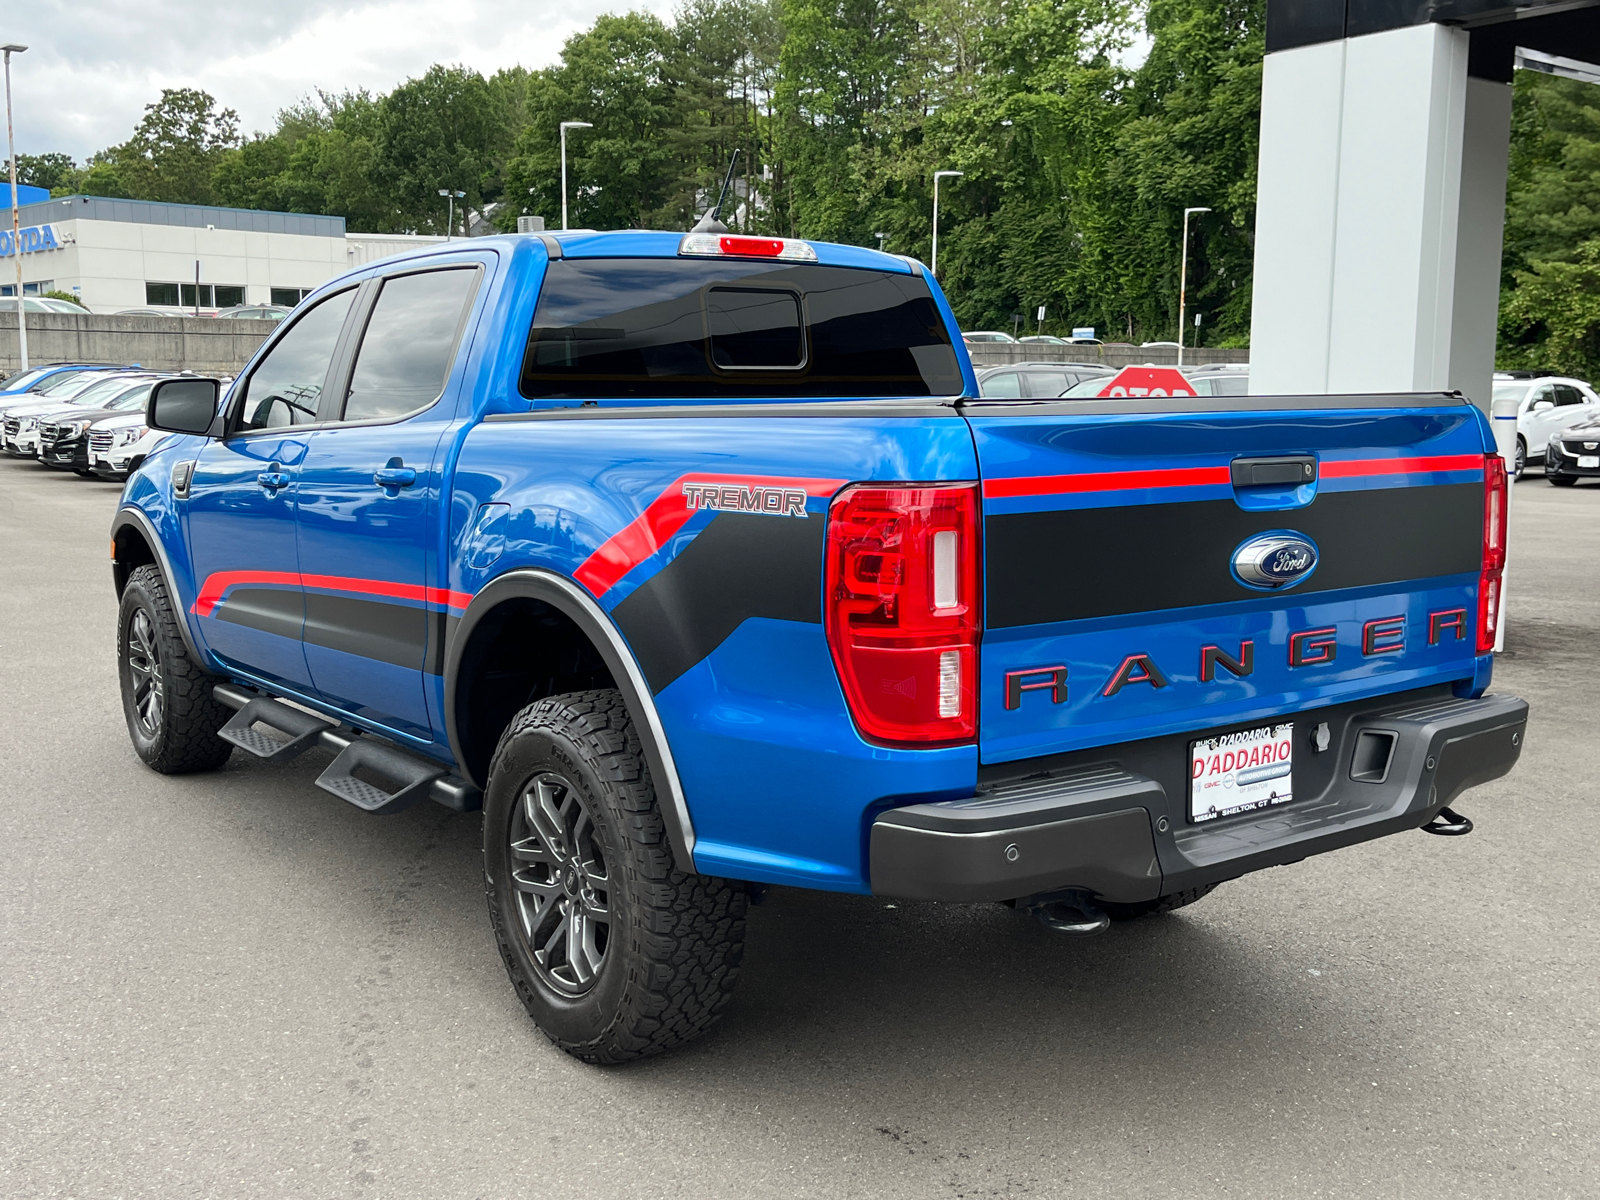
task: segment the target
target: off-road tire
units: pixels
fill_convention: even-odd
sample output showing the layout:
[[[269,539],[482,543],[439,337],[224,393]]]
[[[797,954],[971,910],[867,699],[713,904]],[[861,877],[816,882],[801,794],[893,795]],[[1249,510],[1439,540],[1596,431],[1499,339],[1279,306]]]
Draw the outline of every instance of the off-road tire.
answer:
[[[608,1064],[629,1061],[684,1044],[709,1029],[729,1002],[742,960],[747,894],[742,884],[677,870],[640,743],[621,695],[616,690],[594,690],[547,697],[519,711],[502,736],[490,766],[484,813],[486,892],[495,937],[513,987],[533,1021],[561,1049],[587,1063]],[[537,832],[511,846],[519,831],[532,831],[524,798],[553,779],[564,787],[589,820],[587,843],[603,864],[607,933],[602,959],[581,995],[551,971],[553,937],[537,963],[527,930],[529,900],[528,874],[556,871],[529,856],[539,853]],[[581,856],[569,845],[567,861]],[[581,904],[569,890],[567,904]]]
[[[1204,897],[1221,884],[1213,883],[1200,887],[1165,895],[1149,901],[1126,904],[1103,903],[1099,905],[1113,921],[1125,921],[1148,915],[1166,913],[1191,904]]]
[[[147,766],[165,775],[214,770],[227,762],[233,747],[216,735],[233,713],[213,696],[212,689],[219,681],[194,660],[183,638],[165,581],[157,567],[149,563],[133,570],[124,588],[118,612],[118,672],[124,711],[134,749]],[[148,650],[153,650],[159,715],[152,709],[148,699]],[[137,657],[146,659],[146,668],[140,667]]]

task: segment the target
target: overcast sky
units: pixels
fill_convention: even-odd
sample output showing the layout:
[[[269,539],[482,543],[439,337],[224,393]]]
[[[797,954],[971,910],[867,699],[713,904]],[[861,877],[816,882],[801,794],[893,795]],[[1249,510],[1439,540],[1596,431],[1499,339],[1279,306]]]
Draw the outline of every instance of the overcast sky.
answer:
[[[200,87],[239,113],[243,132],[271,129],[276,111],[319,88],[335,92],[360,87],[382,92],[438,62],[465,64],[487,74],[508,65],[543,66],[557,59],[562,42],[603,12],[642,8],[669,15],[672,0],[370,0],[0,0],[4,40],[31,47],[11,62],[18,153],[67,152],[78,160],[128,137],[146,106],[166,87]]]

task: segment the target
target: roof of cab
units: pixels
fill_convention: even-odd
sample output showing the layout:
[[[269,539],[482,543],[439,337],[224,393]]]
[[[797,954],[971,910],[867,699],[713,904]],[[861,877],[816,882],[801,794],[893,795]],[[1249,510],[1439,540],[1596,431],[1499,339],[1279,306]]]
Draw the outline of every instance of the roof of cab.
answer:
[[[595,231],[591,230],[570,230],[529,234],[510,234],[451,243],[450,247],[457,250],[471,246],[504,246],[510,250],[537,239],[553,238],[560,244],[564,258],[675,258],[685,233],[681,232],[638,230]],[[797,238],[805,241],[817,252],[819,264],[874,269],[908,274],[920,272],[920,263],[873,249]],[[436,253],[442,245],[428,248]]]

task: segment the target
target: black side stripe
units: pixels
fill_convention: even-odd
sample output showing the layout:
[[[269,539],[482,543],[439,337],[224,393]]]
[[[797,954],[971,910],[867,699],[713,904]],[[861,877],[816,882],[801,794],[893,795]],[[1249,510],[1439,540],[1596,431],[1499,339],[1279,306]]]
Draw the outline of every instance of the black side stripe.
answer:
[[[239,588],[232,590],[212,614],[218,619],[294,640],[300,640],[304,614],[304,594],[298,589]]]
[[[816,624],[821,622],[821,573],[825,516],[813,513],[804,520],[748,514],[723,513],[714,518],[687,548],[613,609],[613,617],[633,649],[654,695],[712,652],[749,617],[765,617]]]
[[[460,617],[387,601],[291,590],[235,588],[214,612],[218,619],[370,659],[435,675],[442,673],[447,636]]]
[[[1304,509],[1274,512],[1244,512],[1230,499],[989,516],[986,520],[987,626],[1002,628],[1252,599],[1268,594],[1243,587],[1231,575],[1230,556],[1241,542],[1257,533],[1285,527],[1311,536],[1321,554],[1314,574],[1285,597],[1476,571],[1481,563],[1482,483],[1322,493]]]

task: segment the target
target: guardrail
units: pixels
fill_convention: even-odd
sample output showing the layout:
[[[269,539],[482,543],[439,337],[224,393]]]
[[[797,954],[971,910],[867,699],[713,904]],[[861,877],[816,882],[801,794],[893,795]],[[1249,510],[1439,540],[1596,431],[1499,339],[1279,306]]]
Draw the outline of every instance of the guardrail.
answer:
[[[1082,344],[1058,345],[1035,343],[978,343],[966,345],[974,367],[978,369],[1024,362],[1074,362],[1097,363],[1116,369],[1131,365],[1171,366],[1177,363],[1177,347],[1098,346]],[[1214,363],[1248,363],[1250,355],[1249,349],[1220,349],[1203,347],[1184,349],[1184,365],[1204,365]]]
[[[241,369],[275,326],[277,321],[157,316],[120,316],[104,314],[31,313],[26,314],[30,364],[73,362],[135,364],[155,370],[187,370],[202,374],[234,374]],[[20,367],[16,312],[4,310],[5,301],[0,299],[0,373],[10,373]]]

